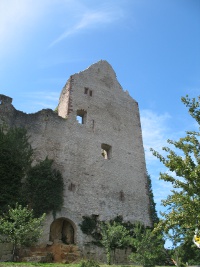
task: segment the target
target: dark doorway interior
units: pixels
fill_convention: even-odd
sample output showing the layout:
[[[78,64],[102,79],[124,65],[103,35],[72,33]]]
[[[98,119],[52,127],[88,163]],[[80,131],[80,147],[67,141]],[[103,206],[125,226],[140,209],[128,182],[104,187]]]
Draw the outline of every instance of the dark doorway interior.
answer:
[[[63,218],[58,218],[60,219],[57,219],[53,222],[52,223],[50,227],[50,236],[49,240],[53,242],[60,241],[61,241],[66,244],[73,244],[75,243],[74,236],[74,227],[73,227],[71,222],[67,219]]]

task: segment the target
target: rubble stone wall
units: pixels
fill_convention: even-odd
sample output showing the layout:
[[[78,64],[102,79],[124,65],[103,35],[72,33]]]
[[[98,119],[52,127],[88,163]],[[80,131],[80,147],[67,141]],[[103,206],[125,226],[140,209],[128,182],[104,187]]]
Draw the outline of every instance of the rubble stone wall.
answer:
[[[30,135],[30,143],[35,150],[34,163],[44,160],[46,156],[54,160],[56,168],[60,170],[63,176],[65,185],[64,196],[64,204],[62,210],[56,214],[56,218],[67,218],[75,224],[75,242],[83,249],[87,238],[81,231],[79,226],[83,216],[97,215],[100,220],[109,220],[120,214],[125,221],[140,221],[147,225],[151,225],[149,210],[149,197],[147,189],[147,182],[145,161],[138,104],[128,93],[124,92],[116,77],[114,70],[106,61],[99,61],[83,71],[71,76],[62,90],[58,106],[58,113],[48,109],[32,114],[27,114],[17,110],[12,105],[12,99],[0,94],[0,124],[10,127],[25,127]],[[48,242],[50,226],[54,219],[49,213],[44,226],[44,231],[41,242]],[[82,119],[83,125],[77,121],[77,114]],[[107,159],[101,154],[107,154]]]

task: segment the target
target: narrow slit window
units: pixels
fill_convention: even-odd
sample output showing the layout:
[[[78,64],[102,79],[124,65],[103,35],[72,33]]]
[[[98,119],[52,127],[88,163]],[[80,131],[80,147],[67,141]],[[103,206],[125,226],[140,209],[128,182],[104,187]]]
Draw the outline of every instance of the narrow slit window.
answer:
[[[77,114],[76,118],[78,122],[78,123],[83,124],[87,123],[86,122],[87,112],[84,110],[77,110]]]
[[[92,89],[91,91],[90,89],[89,94],[92,98],[93,93]]]
[[[123,191],[120,191],[120,201],[124,201],[125,200],[125,196]]]
[[[111,159],[112,147],[110,145],[106,144],[101,144],[101,155],[102,155],[104,159]]]
[[[70,192],[71,191],[74,192],[75,190],[75,184],[71,183],[70,184],[68,188]]]

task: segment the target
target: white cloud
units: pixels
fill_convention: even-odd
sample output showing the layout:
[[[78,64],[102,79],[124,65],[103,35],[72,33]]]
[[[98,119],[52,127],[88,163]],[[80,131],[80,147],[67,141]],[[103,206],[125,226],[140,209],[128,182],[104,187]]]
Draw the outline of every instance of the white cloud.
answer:
[[[108,8],[103,7],[102,9],[98,10],[90,10],[87,8],[87,11],[81,11],[81,13],[79,9],[80,14],[79,14],[75,16],[79,17],[78,21],[72,26],[68,27],[67,28],[63,33],[50,44],[50,47],[60,42],[69,36],[73,34],[75,34],[81,31],[81,30],[98,27],[99,25],[103,25],[111,23],[117,20],[122,17],[122,11],[114,6],[113,8],[107,7]]]

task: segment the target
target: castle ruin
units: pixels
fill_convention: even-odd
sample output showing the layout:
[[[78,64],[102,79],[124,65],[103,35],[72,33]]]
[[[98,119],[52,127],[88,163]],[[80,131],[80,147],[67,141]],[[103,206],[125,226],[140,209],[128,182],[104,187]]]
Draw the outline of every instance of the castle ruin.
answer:
[[[99,220],[107,221],[121,215],[124,221],[140,221],[147,225],[151,225],[151,220],[149,212],[149,200],[145,160],[138,105],[136,101],[126,92],[125,93],[116,78],[115,72],[107,62],[102,60],[92,65],[87,69],[70,77],[63,89],[60,96],[57,112],[49,109],[45,109],[33,114],[27,114],[17,110],[13,107],[11,98],[0,94],[0,124],[5,124],[11,127],[25,127],[30,135],[30,143],[35,151],[34,156],[35,163],[39,162],[47,157],[54,160],[56,168],[60,170],[64,179],[65,188],[64,193],[64,203],[61,211],[56,214],[55,220],[51,213],[47,215],[41,242],[55,241],[61,239],[64,232],[67,237],[68,242],[77,245],[84,255],[96,249],[86,246],[89,238],[82,233],[79,225],[82,221],[84,216],[97,216]]]

